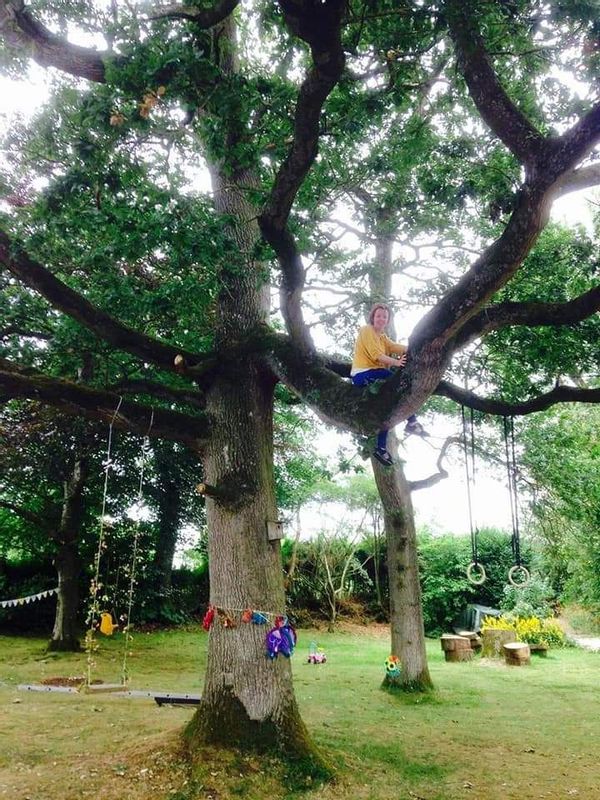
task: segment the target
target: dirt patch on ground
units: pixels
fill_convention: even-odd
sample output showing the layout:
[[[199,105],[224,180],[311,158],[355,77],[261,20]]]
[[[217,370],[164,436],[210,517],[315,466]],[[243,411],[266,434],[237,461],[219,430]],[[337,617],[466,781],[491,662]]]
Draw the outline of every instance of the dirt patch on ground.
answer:
[[[84,684],[85,680],[84,676],[74,676],[70,677],[53,677],[42,679],[41,684],[46,686],[69,687],[78,687]]]

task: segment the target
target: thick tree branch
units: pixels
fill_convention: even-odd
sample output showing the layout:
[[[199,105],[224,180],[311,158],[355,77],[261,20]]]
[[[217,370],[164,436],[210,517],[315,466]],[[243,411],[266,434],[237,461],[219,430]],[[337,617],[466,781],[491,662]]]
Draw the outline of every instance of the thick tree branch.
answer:
[[[526,415],[544,410],[558,403],[569,402],[594,403],[600,403],[600,388],[589,389],[567,386],[557,386],[549,392],[523,402],[514,403],[488,398],[482,398],[473,393],[442,380],[433,394],[444,396],[466,407],[494,415],[507,416],[511,415],[518,416]]]
[[[560,197],[569,193],[600,185],[600,163],[594,163],[568,173],[558,180],[553,190],[556,197]]]
[[[0,264],[4,265],[13,275],[40,294],[55,308],[71,317],[117,348],[169,371],[179,371],[174,360],[182,355],[189,370],[207,364],[212,365],[214,358],[208,355],[194,354],[166,344],[143,334],[121,323],[92,304],[85,298],[58,279],[44,267],[30,258],[22,249],[17,247],[5,232],[0,231]]]
[[[548,141],[548,145],[545,149],[539,167],[539,172],[548,187],[554,187],[561,179],[563,175],[576,168],[577,164],[585,158],[600,140],[600,103],[599,102],[577,121],[573,127],[560,136]],[[580,172],[585,175],[583,168]],[[587,175],[595,174],[591,172]]]
[[[421,406],[433,387],[424,389],[427,384],[427,376],[421,383],[410,369],[399,370],[393,378],[364,389],[344,380],[328,366],[335,366],[341,372],[347,371],[344,362],[331,361],[316,354],[302,354],[288,337],[281,336],[272,345],[272,352],[267,358],[270,367],[277,377],[328,423],[346,428],[358,433],[372,433],[383,427],[388,428],[404,420]]]
[[[163,7],[159,7],[154,11],[148,13],[149,20],[166,19],[183,19],[192,21],[199,27],[203,29],[207,29],[211,28],[225,20],[235,9],[239,4],[241,0],[217,0],[213,7],[206,9],[180,4],[174,4]]]
[[[43,67],[53,67],[78,77],[101,83],[105,82],[105,62],[111,57],[107,54],[102,54],[91,48],[80,47],[58,37],[36,20],[25,7],[23,0],[0,0],[0,35],[9,46],[19,52],[32,58]]]
[[[0,328],[0,339],[2,339],[15,335],[25,338],[30,338],[46,340],[52,340],[52,334],[48,332],[34,331],[26,329],[20,326],[9,325],[3,328]]]
[[[205,404],[205,398],[203,393],[187,389],[172,387],[153,381],[140,379],[136,380],[129,380],[125,379],[111,387],[111,391],[121,394],[144,394],[159,399],[187,404],[199,408],[204,408]]]
[[[477,13],[476,4],[470,0],[447,0],[445,7],[446,16],[456,50],[458,62],[471,96],[481,116],[491,129],[522,163],[529,165],[536,161],[544,140],[542,135],[512,101],[501,84],[490,62],[477,22]]]
[[[600,285],[565,303],[506,302],[484,308],[464,326],[455,340],[454,349],[460,349],[476,338],[492,331],[511,326],[524,325],[529,327],[571,325],[588,318],[600,310]]]
[[[47,377],[30,370],[20,370],[9,365],[5,359],[0,362],[0,393],[9,397],[30,399],[57,407],[68,413],[107,423],[114,421],[115,427],[140,435],[150,435],[183,443],[196,452],[200,451],[210,434],[210,418],[205,414],[191,416],[173,411],[124,400],[116,393],[97,390],[67,381]]]
[[[423,479],[412,481],[408,481],[408,486],[411,491],[417,491],[421,489],[428,488],[437,484],[448,477],[448,473],[443,464],[447,452],[450,446],[455,445],[462,445],[460,437],[447,437],[440,451],[436,464],[438,471]]]
[[[0,507],[4,508],[11,511],[22,519],[35,525],[45,530],[48,528],[49,524],[56,524],[59,520],[49,520],[48,516],[42,516],[35,513],[26,508],[1,499],[0,500]]]
[[[345,62],[340,33],[342,17],[345,9],[345,0],[331,0],[326,3],[315,3],[310,0],[280,0],[286,23],[293,34],[309,44],[313,63],[301,86],[296,106],[293,141],[287,157],[280,167],[267,203],[258,221],[265,240],[273,247],[282,269],[281,306],[288,330],[300,348],[309,352],[314,349],[311,339],[303,320],[300,303],[304,282],[304,271],[294,238],[286,228],[291,208],[299,188],[317,156],[319,136],[319,121],[324,103],[341,76]]]

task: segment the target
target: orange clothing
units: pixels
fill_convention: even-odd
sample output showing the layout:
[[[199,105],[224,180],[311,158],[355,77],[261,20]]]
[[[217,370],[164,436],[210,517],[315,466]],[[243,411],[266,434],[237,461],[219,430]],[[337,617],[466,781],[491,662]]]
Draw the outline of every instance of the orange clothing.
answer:
[[[360,330],[357,338],[352,363],[351,376],[365,370],[383,368],[387,367],[376,359],[380,355],[390,356],[394,354],[401,355],[407,352],[407,346],[393,341],[384,333],[378,334],[371,324],[363,326]]]

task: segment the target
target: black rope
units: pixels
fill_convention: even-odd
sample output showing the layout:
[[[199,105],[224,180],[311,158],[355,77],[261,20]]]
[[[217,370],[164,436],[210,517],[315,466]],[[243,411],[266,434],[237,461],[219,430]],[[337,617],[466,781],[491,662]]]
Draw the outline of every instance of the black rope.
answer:
[[[471,493],[471,484],[475,489],[475,457],[474,434],[474,422],[473,409],[470,409],[470,455],[467,440],[467,422],[465,414],[465,407],[461,405],[461,410],[463,433],[463,445],[465,461],[468,509],[471,543],[472,557],[472,561],[475,566],[478,566],[478,546],[477,541],[478,531],[473,522],[472,502]],[[469,465],[469,457],[471,462]]]
[[[503,419],[508,485],[511,511],[512,531],[512,539],[511,541],[515,566],[521,567],[520,537],[518,509],[518,499],[516,473],[517,473],[514,428],[514,418],[505,416]]]

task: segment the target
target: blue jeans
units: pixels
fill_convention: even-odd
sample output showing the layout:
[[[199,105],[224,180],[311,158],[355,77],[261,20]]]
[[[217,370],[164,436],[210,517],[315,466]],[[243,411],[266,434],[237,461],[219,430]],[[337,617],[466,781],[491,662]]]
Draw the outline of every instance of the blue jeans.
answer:
[[[393,372],[385,368],[377,368],[366,370],[351,377],[353,385],[361,386],[365,386],[379,380],[384,380],[392,376]],[[387,450],[387,442],[388,430],[380,430],[377,435],[377,448],[383,450]],[[412,414],[407,420],[409,424],[417,421],[416,415]]]

